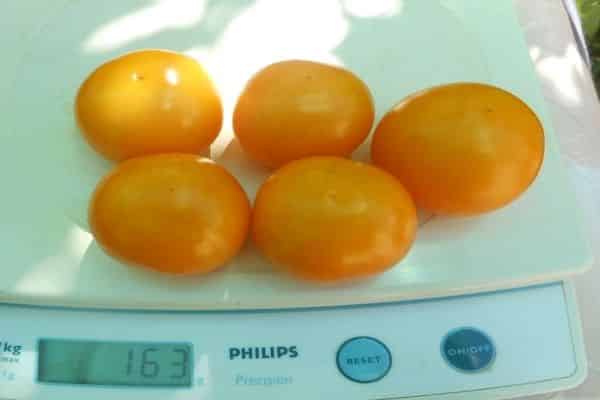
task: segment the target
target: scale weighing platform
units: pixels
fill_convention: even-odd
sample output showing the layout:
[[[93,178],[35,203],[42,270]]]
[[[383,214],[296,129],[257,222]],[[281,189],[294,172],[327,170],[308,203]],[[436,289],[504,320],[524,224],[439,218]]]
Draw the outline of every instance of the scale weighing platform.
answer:
[[[106,399],[268,399],[342,398],[351,400],[432,399],[501,399],[565,389],[579,384],[586,377],[586,363],[573,288],[567,279],[591,266],[591,253],[582,229],[577,203],[562,165],[558,145],[511,1],[424,0],[232,0],[106,1],[101,4],[82,0],[43,2],[33,0],[0,4],[4,59],[0,67],[0,105],[5,111],[0,129],[2,198],[0,210],[0,400]],[[291,58],[313,59],[346,66],[364,79],[374,94],[378,118],[404,95],[436,84],[459,81],[487,82],[508,89],[523,98],[539,115],[546,130],[546,154],[540,176],[526,194],[502,210],[475,218],[424,217],[413,250],[399,265],[375,279],[341,287],[324,287],[304,284],[274,273],[250,244],[228,267],[207,277],[170,277],[120,264],[102,253],[89,233],[85,217],[88,198],[99,178],[111,168],[84,144],[73,121],[73,100],[79,84],[97,65],[124,52],[147,47],[171,48],[193,55],[209,69],[224,99],[226,126],[209,154],[235,174],[251,197],[268,173],[246,159],[231,134],[230,113],[241,88],[252,72],[276,60]],[[354,156],[365,160],[368,142]]]

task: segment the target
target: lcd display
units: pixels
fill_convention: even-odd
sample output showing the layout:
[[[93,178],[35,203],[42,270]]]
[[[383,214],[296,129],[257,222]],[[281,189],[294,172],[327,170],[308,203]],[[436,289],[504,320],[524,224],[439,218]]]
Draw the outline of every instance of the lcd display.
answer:
[[[42,339],[38,347],[38,381],[45,383],[116,386],[182,387],[191,386],[193,370],[192,345],[183,343],[107,342],[97,341]]]

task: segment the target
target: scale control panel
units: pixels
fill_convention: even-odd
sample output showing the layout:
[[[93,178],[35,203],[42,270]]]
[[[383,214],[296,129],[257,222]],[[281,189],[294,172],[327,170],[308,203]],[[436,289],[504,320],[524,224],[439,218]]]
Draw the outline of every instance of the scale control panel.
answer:
[[[239,312],[156,312],[76,310],[8,305],[0,305],[0,400],[139,399],[215,400],[241,398],[267,400],[319,398],[342,398],[350,400],[386,400],[428,396],[435,398],[503,398],[565,388],[579,383],[585,375],[585,362],[577,319],[566,283],[556,283],[542,286],[441,299],[374,305],[316,309]]]

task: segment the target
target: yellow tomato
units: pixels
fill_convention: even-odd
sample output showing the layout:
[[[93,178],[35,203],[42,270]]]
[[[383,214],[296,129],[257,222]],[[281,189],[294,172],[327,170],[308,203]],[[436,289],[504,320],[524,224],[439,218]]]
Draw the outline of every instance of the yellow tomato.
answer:
[[[521,100],[507,91],[488,85],[473,83],[458,83],[431,88],[411,96],[394,107],[377,126],[372,143],[372,158],[375,164],[391,172],[406,186],[418,206],[438,214],[471,215],[494,210],[511,202],[526,190],[535,179],[542,163],[544,151],[544,134],[542,125],[534,112]]]
[[[293,160],[316,155],[327,155],[346,156],[353,152],[367,137],[372,127],[374,116],[374,108],[372,98],[368,88],[357,76],[347,70],[337,67],[315,62],[293,60],[273,64],[260,71],[250,80],[239,98],[235,108],[233,121],[235,133],[241,144],[250,157],[267,166],[276,167]]]
[[[209,146],[219,133],[222,123],[222,108],[220,99],[208,75],[198,62],[187,56],[175,52],[158,50],[145,50],[127,54],[104,64],[94,71],[81,86],[76,99],[76,116],[82,132],[90,145],[106,158],[118,161],[142,155],[170,152],[198,153]]]
[[[381,272],[391,267],[407,253],[414,239],[417,223],[415,208],[409,195],[397,179],[390,174],[373,166],[337,157],[312,157],[289,163],[277,171],[263,184],[256,197],[252,228],[253,239],[258,248],[277,266],[300,278],[314,281],[331,282],[370,276]]]
[[[209,160],[186,154],[164,154],[131,159],[122,163],[99,184],[93,196],[89,211],[89,221],[95,238],[108,253],[126,262],[169,273],[181,274],[204,273],[214,270],[236,255],[246,240],[250,218],[250,207],[246,194],[236,180],[225,169]]]

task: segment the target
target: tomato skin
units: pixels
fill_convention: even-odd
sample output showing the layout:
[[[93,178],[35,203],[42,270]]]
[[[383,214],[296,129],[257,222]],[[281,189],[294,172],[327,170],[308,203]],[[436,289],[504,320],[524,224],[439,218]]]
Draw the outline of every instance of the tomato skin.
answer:
[[[384,271],[400,260],[408,251],[416,235],[417,219],[414,204],[403,186],[390,174],[371,165],[336,157],[313,157],[291,162],[275,172],[260,188],[255,201],[252,226],[252,236],[255,244],[274,265],[302,279],[321,282],[335,282],[367,277]]]
[[[120,164],[99,183],[90,203],[89,220],[93,236],[109,254],[128,263],[143,266],[166,273],[181,274],[204,273],[212,271],[221,266],[238,253],[246,239],[250,220],[250,206],[247,196],[237,181],[222,167],[209,160],[186,154],[165,154],[130,159]]]
[[[234,111],[233,124],[236,136],[249,156],[264,165],[270,167],[278,167],[290,161],[310,156],[321,155],[347,156],[353,152],[367,137],[372,127],[374,118],[374,108],[372,96],[368,88],[356,75],[345,69],[321,63],[297,60],[291,60],[273,64],[260,71],[250,79],[239,98]]]
[[[377,165],[395,175],[413,196],[417,206],[438,214],[459,215],[474,215],[495,210],[510,203],[525,191],[535,179],[541,167],[544,154],[544,133],[542,124],[532,109],[516,96],[504,90],[492,86],[475,83],[458,83],[431,88],[406,98],[385,115],[376,128],[371,149],[372,160]]]
[[[222,126],[222,107],[220,98],[209,77],[200,64],[190,57],[172,51],[156,50],[144,50],[126,54],[101,65],[83,82],[77,94],[75,110],[77,122],[84,137],[95,150],[110,160],[120,161],[134,157],[159,153],[180,152],[197,154],[208,147],[216,138]]]

